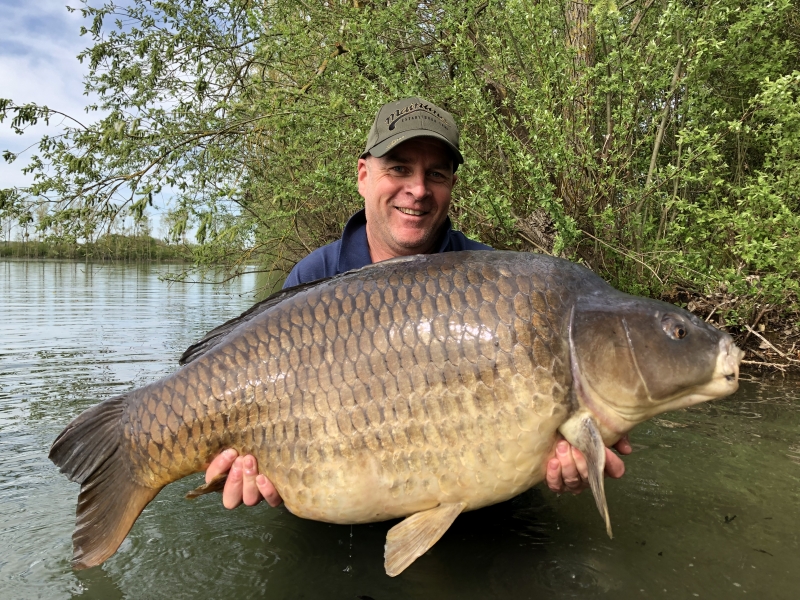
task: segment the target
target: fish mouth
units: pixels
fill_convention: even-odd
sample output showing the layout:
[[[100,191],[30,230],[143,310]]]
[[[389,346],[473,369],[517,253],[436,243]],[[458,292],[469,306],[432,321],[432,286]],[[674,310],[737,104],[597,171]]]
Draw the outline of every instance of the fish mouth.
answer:
[[[734,344],[732,337],[726,334],[719,342],[719,350],[713,375],[708,383],[696,389],[695,393],[685,398],[676,405],[669,408],[681,408],[705,401],[723,397],[732,394],[738,389],[739,367],[745,353]]]
[[[735,345],[732,338],[728,336],[720,341],[720,354],[718,362],[718,369],[721,373],[722,378],[729,382],[737,383],[739,375],[739,366],[746,353]]]

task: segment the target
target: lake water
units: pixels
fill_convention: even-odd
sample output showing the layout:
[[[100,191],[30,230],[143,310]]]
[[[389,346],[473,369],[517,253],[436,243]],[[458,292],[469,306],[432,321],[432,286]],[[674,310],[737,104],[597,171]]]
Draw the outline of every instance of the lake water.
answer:
[[[200,483],[200,474],[168,486],[145,510],[118,552],[99,568],[73,572],[69,563],[78,485],[68,482],[47,458],[50,443],[72,418],[98,401],[157,379],[175,370],[179,354],[203,333],[252,305],[256,278],[248,275],[223,288],[211,285],[166,283],[169,266],[0,261],[0,598],[170,599],[221,598],[393,599],[716,598],[797,599],[800,595],[800,392],[798,385],[745,381],[733,398],[670,414],[639,426],[632,434],[635,452],[626,459],[627,475],[606,485],[615,538],[608,539],[590,493],[558,496],[538,487],[508,502],[461,516],[433,549],[394,580],[383,573],[383,543],[389,524],[338,526],[302,520],[283,510],[265,506],[225,511],[217,494],[186,502],[182,495]]]

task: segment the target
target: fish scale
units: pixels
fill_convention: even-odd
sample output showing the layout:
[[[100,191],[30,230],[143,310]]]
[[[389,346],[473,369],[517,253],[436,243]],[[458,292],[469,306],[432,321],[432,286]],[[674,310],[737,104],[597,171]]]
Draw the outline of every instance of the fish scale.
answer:
[[[458,514],[510,498],[542,480],[560,430],[590,456],[592,467],[602,472],[602,441],[620,433],[607,430],[616,413],[601,414],[587,425],[575,425],[591,399],[592,377],[606,377],[591,368],[591,357],[579,360],[571,338],[598,329],[582,345],[601,346],[607,331],[619,331],[617,315],[603,316],[604,302],[635,303],[630,319],[676,307],[623,295],[581,266],[551,257],[505,252],[472,252],[397,259],[278,294],[211,333],[183,356],[189,363],[167,378],[96,406],[77,418],[54,443],[50,457],[73,479],[82,483],[74,545],[76,566],[96,565],[114,552],[143,507],[168,483],[203,469],[224,447],[256,455],[260,471],[273,482],[289,510],[298,516],[335,523],[362,523],[409,516],[387,536],[387,572],[395,575],[438,539]],[[715,365],[721,333],[697,321],[705,360]],[[91,457],[83,439],[96,438],[104,456]],[[127,500],[116,500],[105,490],[112,485],[127,491]],[[596,481],[592,487],[602,513],[605,498]],[[573,333],[575,311],[588,325]],[[713,365],[690,376],[712,379]],[[600,315],[583,318],[583,305],[598,310]],[[102,529],[113,529],[105,541],[97,541]],[[112,472],[111,459],[127,467]],[[589,380],[582,383],[582,360]],[[97,505],[111,515],[98,517]]]
[[[369,281],[351,277],[333,281],[292,297],[277,311],[268,311],[247,324],[247,329],[161,382],[145,388],[147,401],[130,403],[126,438],[132,448],[147,449],[134,455],[140,483],[163,485],[203,468],[215,453],[227,446],[256,456],[264,474],[275,484],[290,511],[300,516],[334,522],[355,523],[402,516],[412,507],[436,507],[443,498],[465,500],[468,510],[496,501],[495,494],[512,497],[536,475],[516,470],[550,442],[519,444],[518,439],[531,419],[553,419],[549,436],[556,435],[555,408],[563,404],[567,387],[564,344],[550,348],[555,332],[542,310],[559,311],[561,298],[537,296],[538,310],[520,290],[535,288],[553,283],[535,281],[536,273],[522,265],[474,266],[452,260],[411,273],[406,262],[391,266]],[[367,482],[376,504],[354,510],[348,489],[340,484],[351,481]],[[488,487],[494,496],[474,498],[463,492],[476,485]],[[536,393],[553,400],[545,414],[536,413]],[[198,446],[198,427],[206,444]],[[531,381],[537,368],[545,375]]]

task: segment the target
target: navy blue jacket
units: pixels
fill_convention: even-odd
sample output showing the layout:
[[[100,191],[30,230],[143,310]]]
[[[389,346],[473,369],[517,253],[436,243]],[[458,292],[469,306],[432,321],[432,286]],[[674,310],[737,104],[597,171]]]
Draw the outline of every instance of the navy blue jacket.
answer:
[[[336,275],[372,264],[367,240],[365,211],[362,209],[349,219],[344,229],[341,239],[326,245],[312,252],[295,265],[284,283],[285,288]],[[469,239],[460,232],[452,229],[452,224],[448,216],[444,224],[444,229],[437,252],[443,252],[469,250],[490,250],[493,248]]]

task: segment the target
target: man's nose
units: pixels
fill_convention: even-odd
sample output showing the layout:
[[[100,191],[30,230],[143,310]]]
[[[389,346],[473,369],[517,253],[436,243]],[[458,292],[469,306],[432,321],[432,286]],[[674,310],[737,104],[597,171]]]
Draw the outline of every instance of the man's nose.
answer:
[[[406,191],[418,200],[425,198],[430,192],[427,179],[424,171],[416,171],[408,178]]]

